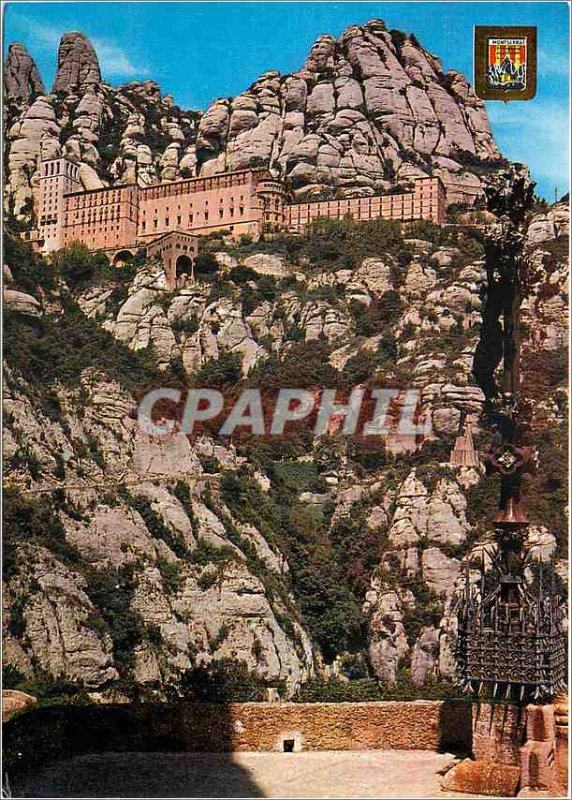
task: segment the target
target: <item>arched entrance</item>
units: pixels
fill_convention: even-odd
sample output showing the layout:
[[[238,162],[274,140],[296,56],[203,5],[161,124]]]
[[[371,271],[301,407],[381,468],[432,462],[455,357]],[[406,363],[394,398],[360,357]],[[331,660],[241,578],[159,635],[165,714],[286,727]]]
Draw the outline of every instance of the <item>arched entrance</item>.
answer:
[[[128,263],[133,259],[134,255],[132,251],[125,249],[119,251],[115,254],[113,258],[113,262],[114,266],[120,267]]]
[[[176,260],[175,271],[177,284],[181,278],[182,279],[188,278],[192,280],[194,276],[193,273],[193,263],[190,257],[186,255],[180,255]]]

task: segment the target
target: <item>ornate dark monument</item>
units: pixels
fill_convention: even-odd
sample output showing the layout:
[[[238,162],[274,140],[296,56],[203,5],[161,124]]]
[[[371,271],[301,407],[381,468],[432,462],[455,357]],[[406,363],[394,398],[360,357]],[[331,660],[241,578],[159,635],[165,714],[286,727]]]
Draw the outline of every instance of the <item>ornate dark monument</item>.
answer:
[[[525,167],[515,164],[505,174],[496,178],[487,189],[487,206],[496,217],[485,245],[487,283],[484,297],[482,334],[475,354],[474,374],[486,397],[485,413],[491,426],[500,434],[500,446],[486,458],[487,474],[500,474],[500,508],[493,519],[494,533],[481,550],[480,576],[476,580],[467,558],[464,588],[458,611],[457,678],[464,690],[486,701],[515,701],[520,704],[549,702],[566,687],[566,651],[562,629],[562,600],[555,590],[553,565],[535,561],[532,549],[527,546],[527,521],[521,490],[522,476],[535,470],[536,455],[533,448],[521,443],[524,426],[519,410],[520,303],[526,292],[526,263],[523,251],[526,214],[532,204],[534,186]]]

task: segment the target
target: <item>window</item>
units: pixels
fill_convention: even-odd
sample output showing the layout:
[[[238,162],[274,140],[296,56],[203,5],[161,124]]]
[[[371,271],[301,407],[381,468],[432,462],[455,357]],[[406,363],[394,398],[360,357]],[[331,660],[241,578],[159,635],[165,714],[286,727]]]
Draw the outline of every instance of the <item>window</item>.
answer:
[[[179,214],[179,216],[177,216],[177,225],[179,225],[179,227],[182,223],[182,218]]]

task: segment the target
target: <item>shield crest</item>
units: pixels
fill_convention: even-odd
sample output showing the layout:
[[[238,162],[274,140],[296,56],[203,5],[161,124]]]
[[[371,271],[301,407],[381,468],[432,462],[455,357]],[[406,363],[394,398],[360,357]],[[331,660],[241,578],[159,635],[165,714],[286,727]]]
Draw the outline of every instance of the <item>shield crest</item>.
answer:
[[[510,26],[476,26],[475,31],[475,87],[477,95],[488,100],[524,100],[533,98],[536,90],[536,28],[530,27],[522,28]]]
[[[486,76],[486,83],[490,88],[497,89],[504,92],[509,91],[516,91],[523,92],[526,88],[527,42],[526,36],[512,39],[502,38],[488,38],[488,66]]]

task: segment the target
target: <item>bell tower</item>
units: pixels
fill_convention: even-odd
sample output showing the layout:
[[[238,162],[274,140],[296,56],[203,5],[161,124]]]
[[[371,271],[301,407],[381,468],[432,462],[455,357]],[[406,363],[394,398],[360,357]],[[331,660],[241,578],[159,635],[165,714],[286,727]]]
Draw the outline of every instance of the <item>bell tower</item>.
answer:
[[[56,251],[62,247],[62,231],[64,224],[64,199],[66,194],[83,190],[79,178],[79,166],[65,157],[59,158],[42,161],[40,167],[40,185],[38,227],[40,239],[43,239],[44,243],[42,248],[44,252]]]

